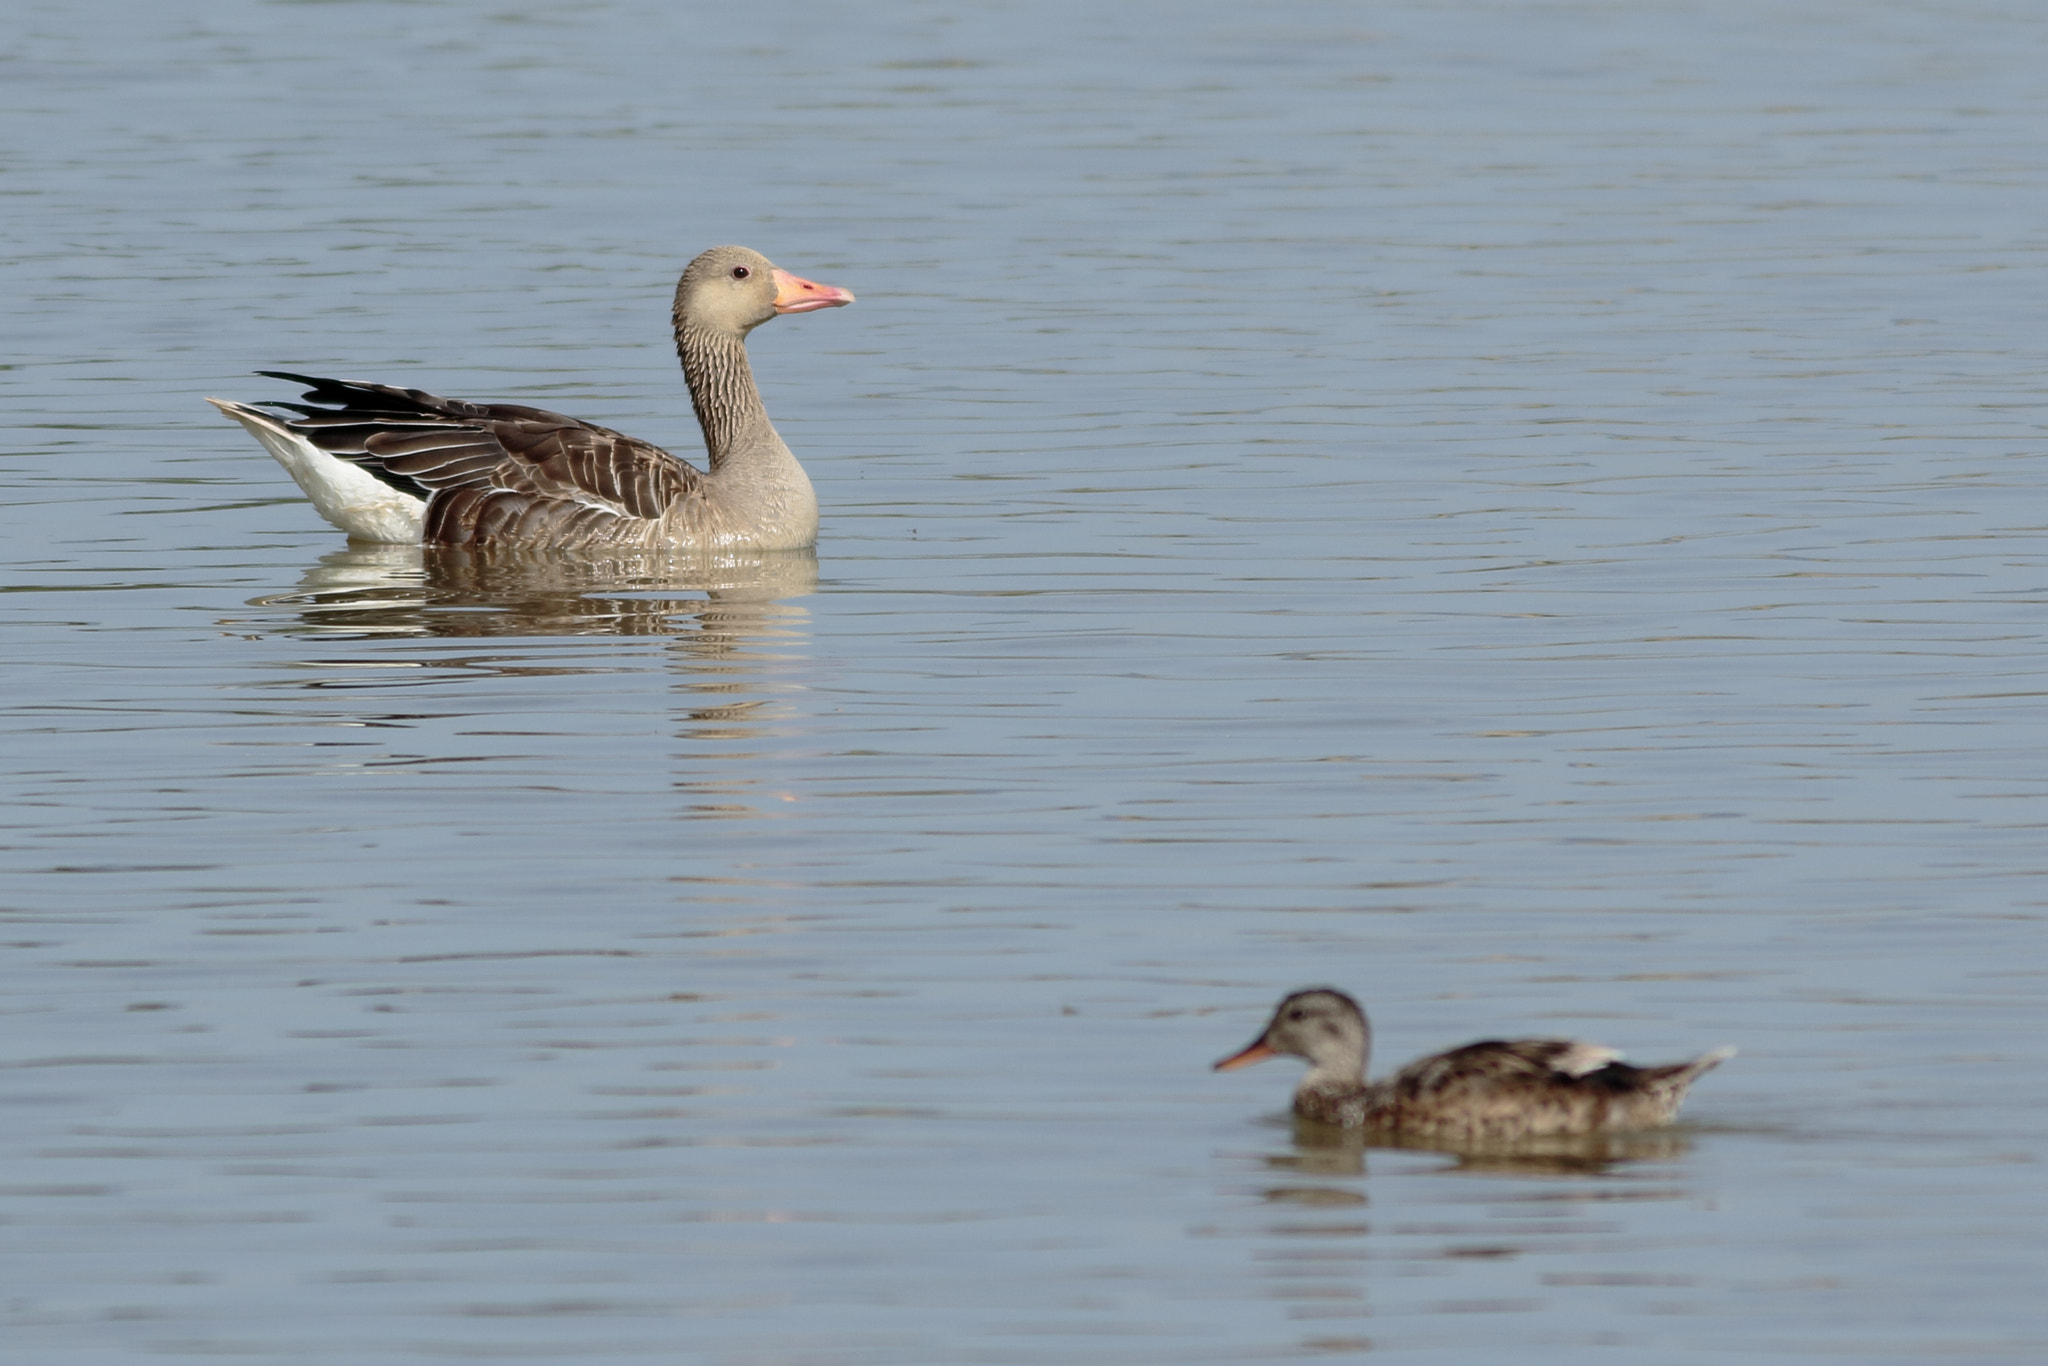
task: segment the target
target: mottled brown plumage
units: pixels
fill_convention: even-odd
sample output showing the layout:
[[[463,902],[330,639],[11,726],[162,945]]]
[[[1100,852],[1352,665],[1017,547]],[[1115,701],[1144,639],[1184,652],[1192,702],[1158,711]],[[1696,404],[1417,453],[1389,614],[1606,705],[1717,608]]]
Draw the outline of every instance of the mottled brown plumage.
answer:
[[[1214,1066],[1225,1071],[1281,1054],[1302,1057],[1312,1064],[1293,1097],[1296,1114],[1319,1122],[1454,1145],[1510,1142],[1521,1139],[1611,1133],[1669,1124],[1693,1081],[1734,1052],[1723,1048],[1684,1063],[1642,1068],[1623,1063],[1614,1049],[1579,1041],[1547,1039],[1478,1042],[1414,1062],[1383,1081],[1366,1081],[1371,1035],[1364,1012],[1350,996],[1332,988],[1315,988],[1287,996],[1258,1040]]]
[[[676,345],[706,444],[709,468],[701,471],[663,449],[595,424],[527,406],[477,404],[399,387],[326,379],[280,371],[258,372],[308,385],[304,403],[268,403],[298,415],[287,418],[239,403],[209,400],[251,431],[294,476],[322,514],[359,540],[478,546],[796,549],[815,542],[818,508],[808,479],[769,421],[748,363],[743,339],[755,327],[780,313],[812,311],[853,302],[851,293],[789,275],[749,248],[719,246],[696,257],[679,280],[672,316]]]

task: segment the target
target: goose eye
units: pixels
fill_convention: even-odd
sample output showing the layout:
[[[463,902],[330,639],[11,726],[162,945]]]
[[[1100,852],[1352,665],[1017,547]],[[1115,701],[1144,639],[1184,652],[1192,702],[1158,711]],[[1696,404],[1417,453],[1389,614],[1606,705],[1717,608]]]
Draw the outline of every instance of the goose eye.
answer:
[[[743,280],[749,278],[752,272],[747,266],[735,266],[731,272],[732,278],[739,280]]]

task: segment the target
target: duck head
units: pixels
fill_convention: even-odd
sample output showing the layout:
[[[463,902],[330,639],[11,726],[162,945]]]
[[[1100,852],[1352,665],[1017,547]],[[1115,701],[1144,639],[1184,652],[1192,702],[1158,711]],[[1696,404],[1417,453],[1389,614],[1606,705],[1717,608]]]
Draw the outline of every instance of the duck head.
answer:
[[[1281,1002],[1265,1031],[1248,1047],[1215,1063],[1214,1070],[1234,1070],[1281,1054],[1300,1057],[1310,1062],[1310,1071],[1302,1085],[1362,1085],[1370,1048],[1370,1029],[1363,1011],[1349,995],[1330,987],[1295,991]]]

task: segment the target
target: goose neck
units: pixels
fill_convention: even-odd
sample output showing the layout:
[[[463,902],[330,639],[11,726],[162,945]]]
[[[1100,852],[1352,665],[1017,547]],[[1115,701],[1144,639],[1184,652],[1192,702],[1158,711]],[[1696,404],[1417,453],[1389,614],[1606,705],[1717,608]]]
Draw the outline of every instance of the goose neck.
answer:
[[[717,471],[731,455],[745,446],[764,429],[772,430],[748,361],[743,336],[731,333],[713,332],[683,324],[676,328],[676,343],[693,406],[701,426],[712,471]]]

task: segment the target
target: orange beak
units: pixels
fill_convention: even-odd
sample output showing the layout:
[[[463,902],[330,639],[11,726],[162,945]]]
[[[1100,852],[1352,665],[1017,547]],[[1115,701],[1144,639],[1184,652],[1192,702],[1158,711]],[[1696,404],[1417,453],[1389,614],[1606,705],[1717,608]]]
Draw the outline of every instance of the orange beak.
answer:
[[[854,294],[848,290],[812,282],[778,268],[772,271],[776,285],[775,310],[778,314],[798,313],[851,304],[856,300]]]
[[[1235,1070],[1277,1056],[1277,1052],[1262,1040],[1256,1042],[1239,1052],[1214,1063],[1213,1070]]]

